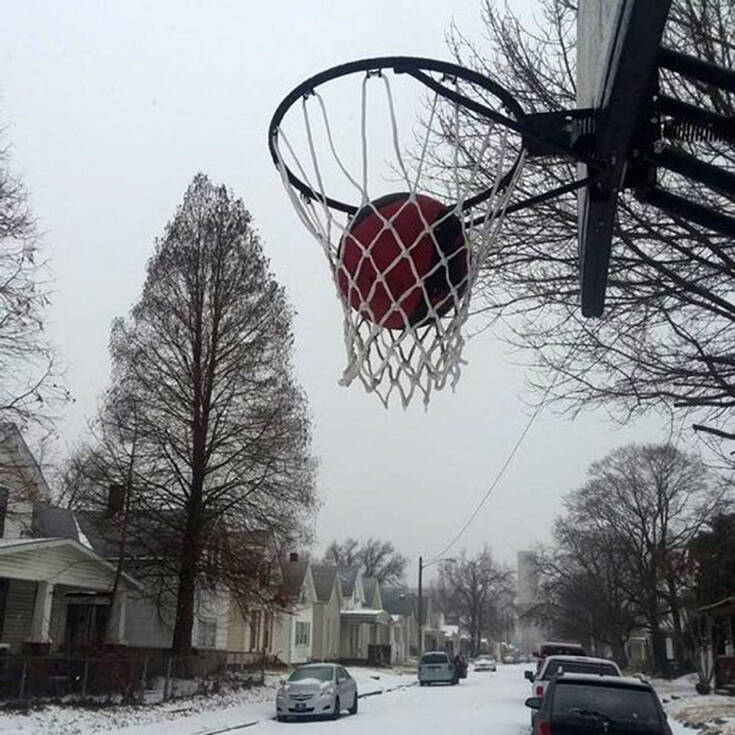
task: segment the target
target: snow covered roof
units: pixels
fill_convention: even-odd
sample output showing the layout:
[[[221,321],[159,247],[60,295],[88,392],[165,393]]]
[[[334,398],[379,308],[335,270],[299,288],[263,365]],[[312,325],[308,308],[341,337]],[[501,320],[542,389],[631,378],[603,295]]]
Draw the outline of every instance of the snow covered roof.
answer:
[[[370,609],[351,609],[349,610],[341,610],[340,614],[343,619],[361,623],[370,623],[384,625],[390,624],[390,616],[384,610]]]

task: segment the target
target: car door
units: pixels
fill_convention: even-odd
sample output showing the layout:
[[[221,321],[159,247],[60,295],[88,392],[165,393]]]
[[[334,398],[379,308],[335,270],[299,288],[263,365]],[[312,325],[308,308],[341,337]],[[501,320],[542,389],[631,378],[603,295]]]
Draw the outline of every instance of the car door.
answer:
[[[357,695],[356,683],[347,671],[347,670],[342,667],[338,667],[337,674],[338,689],[341,703],[346,707],[354,705],[355,698]]]

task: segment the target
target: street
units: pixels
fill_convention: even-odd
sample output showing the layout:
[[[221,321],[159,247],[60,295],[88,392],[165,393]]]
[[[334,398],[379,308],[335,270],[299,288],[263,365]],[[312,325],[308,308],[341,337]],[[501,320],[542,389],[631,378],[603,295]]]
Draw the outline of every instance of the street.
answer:
[[[436,685],[428,687],[415,686],[374,697],[360,699],[360,710],[356,716],[345,715],[337,722],[291,722],[283,724],[271,721],[252,728],[252,733],[284,733],[291,734],[327,732],[331,735],[351,734],[356,735],[401,734],[490,735],[527,735],[531,712],[523,704],[525,697],[530,696],[528,683],[523,677],[523,670],[530,665],[499,665],[497,673],[470,673],[458,686]]]
[[[337,722],[319,721],[279,723],[275,721],[263,722],[251,729],[251,733],[299,735],[306,733],[317,734],[323,732],[333,735],[466,735],[529,735],[530,711],[524,705],[524,701],[530,694],[529,684],[523,677],[523,671],[533,665],[520,664],[516,665],[500,665],[496,673],[470,673],[457,687],[438,685],[424,688],[415,686],[378,696],[360,699],[360,710],[356,716],[343,715]],[[672,730],[678,735],[691,732],[672,721]]]

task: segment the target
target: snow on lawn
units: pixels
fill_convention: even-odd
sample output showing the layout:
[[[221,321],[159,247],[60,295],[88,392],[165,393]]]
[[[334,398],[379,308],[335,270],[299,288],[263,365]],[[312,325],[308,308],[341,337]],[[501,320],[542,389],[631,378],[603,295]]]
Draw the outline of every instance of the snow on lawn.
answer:
[[[697,681],[697,674],[689,674],[673,680],[652,680],[670,719],[699,730],[702,735],[735,735],[735,697],[719,695],[698,695],[694,688]]]
[[[270,718],[274,715],[275,690],[282,675],[267,675],[265,686],[204,696],[195,696],[162,704],[134,706],[116,706],[92,709],[71,706],[49,705],[25,714],[0,711],[0,732],[4,735],[29,735],[33,733],[44,733],[50,735],[71,735],[106,731],[131,735],[140,735],[158,733],[163,722],[174,723],[178,720],[186,720],[186,733],[205,732],[215,727],[222,728]],[[415,683],[415,676],[402,675],[388,670],[378,670],[354,667],[351,671],[357,682],[359,694],[374,694]]]

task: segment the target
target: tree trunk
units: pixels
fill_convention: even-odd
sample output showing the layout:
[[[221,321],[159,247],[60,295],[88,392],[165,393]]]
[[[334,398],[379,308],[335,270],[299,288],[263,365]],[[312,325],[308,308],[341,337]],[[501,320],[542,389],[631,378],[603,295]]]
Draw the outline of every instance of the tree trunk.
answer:
[[[613,659],[618,664],[621,669],[627,668],[628,664],[628,660],[625,648],[625,643],[623,639],[616,639],[611,643],[612,655]]]
[[[177,597],[177,608],[172,647],[175,655],[186,656],[191,654],[192,644],[192,633],[193,627],[198,555],[194,541],[194,534],[190,534],[188,527],[184,541],[179,578]]]
[[[192,635],[194,615],[194,606],[199,558],[200,553],[203,473],[194,471],[191,488],[191,500],[188,506],[185,534],[182,540],[183,544],[177,598],[177,611],[173,639],[173,650],[175,655],[183,656],[190,655],[192,647]]]
[[[660,624],[657,617],[650,619],[649,625],[652,644],[652,648],[654,673],[662,675],[665,675],[667,671],[667,663],[665,639],[664,635],[660,628]]]

